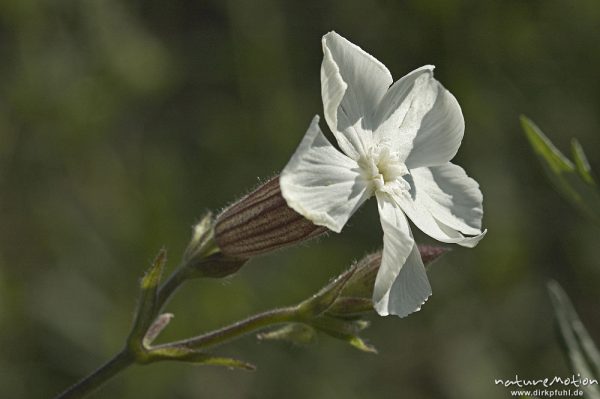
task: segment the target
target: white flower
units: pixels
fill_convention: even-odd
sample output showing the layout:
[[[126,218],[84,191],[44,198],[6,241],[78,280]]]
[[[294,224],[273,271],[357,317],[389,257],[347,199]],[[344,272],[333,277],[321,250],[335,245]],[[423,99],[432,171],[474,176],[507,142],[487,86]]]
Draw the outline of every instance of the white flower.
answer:
[[[339,232],[361,204],[373,195],[377,198],[384,243],[382,263],[375,282],[373,300],[376,311],[382,315],[394,314],[403,317],[418,310],[431,294],[431,288],[418,250],[412,235],[406,216],[422,231],[439,241],[473,247],[486,233],[481,231],[482,197],[477,182],[467,176],[462,168],[449,162],[458,151],[464,132],[464,121],[460,107],[455,98],[433,76],[433,66],[424,66],[410,73],[394,83],[390,73],[384,65],[361,49],[333,31],[322,38],[324,57],[321,69],[321,84],[325,118],[342,152],[338,151],[325,137],[318,126],[319,118],[315,117],[294,155],[281,173],[281,191],[289,206],[316,224]]]

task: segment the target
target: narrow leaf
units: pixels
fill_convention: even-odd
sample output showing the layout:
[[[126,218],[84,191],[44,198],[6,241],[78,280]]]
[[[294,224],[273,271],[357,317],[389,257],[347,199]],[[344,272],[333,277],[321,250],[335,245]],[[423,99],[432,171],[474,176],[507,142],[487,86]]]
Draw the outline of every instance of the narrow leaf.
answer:
[[[574,373],[580,374],[582,378],[596,379],[600,378],[600,354],[595,344],[579,318],[572,304],[567,295],[559,284],[553,280],[548,283],[548,289],[552,302],[561,337],[565,345],[568,358]],[[591,399],[600,399],[600,390],[597,385],[587,385],[581,387],[585,392],[587,397]]]
[[[348,339],[349,344],[357,349],[358,349],[364,352],[378,354],[377,350],[374,346],[367,344],[364,340],[357,336],[353,336]]]
[[[574,171],[574,166],[571,161],[566,158],[554,145],[538,127],[531,120],[524,116],[521,116],[521,123],[528,139],[534,150],[554,173],[569,172]]]
[[[575,161],[575,164],[580,175],[586,182],[592,185],[596,184],[594,179],[592,175],[591,168],[588,160],[581,145],[577,139],[573,138],[571,143],[573,156]]]
[[[154,321],[154,317],[156,312],[158,289],[167,257],[166,251],[163,247],[159,252],[151,266],[141,280],[140,285],[140,297],[131,333],[128,341],[134,346],[140,345],[145,335],[148,328]]]
[[[600,194],[593,179],[589,164],[581,147],[575,139],[572,144],[572,148],[575,164],[563,155],[531,120],[522,115],[521,122],[527,138],[542,164],[550,180],[555,186],[569,201],[600,225]]]
[[[166,249],[162,248],[154,260],[151,266],[148,270],[144,276],[141,281],[141,290],[151,296],[156,294],[157,288],[160,282],[162,275],[163,270],[166,263],[167,258],[167,254]]]
[[[357,334],[369,326],[369,322],[361,319],[355,320],[344,320],[332,317],[322,316],[311,321],[311,325],[316,329],[332,337],[346,342],[359,350],[371,353],[377,353],[375,348],[367,344]]]
[[[247,371],[255,371],[257,367],[253,364],[236,359],[232,358],[222,357],[210,357],[200,363],[200,364],[214,366],[219,366],[226,367],[232,369],[239,369]]]
[[[221,366],[233,369],[240,369],[248,371],[252,371],[256,369],[255,365],[236,359],[216,356],[189,348],[181,346],[163,346],[165,347],[155,348],[149,351],[148,354],[149,362],[162,361],[178,361],[191,363],[199,365]]]

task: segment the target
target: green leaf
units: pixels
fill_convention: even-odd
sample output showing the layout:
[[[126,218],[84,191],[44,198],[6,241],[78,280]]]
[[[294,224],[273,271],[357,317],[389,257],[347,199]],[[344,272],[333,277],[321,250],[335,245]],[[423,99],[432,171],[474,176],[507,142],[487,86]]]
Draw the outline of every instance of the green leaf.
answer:
[[[560,335],[564,343],[567,355],[573,372],[581,375],[581,378],[600,379],[600,354],[595,344],[579,318],[572,304],[567,295],[559,284],[553,280],[548,283],[548,290],[554,309]],[[587,398],[592,399],[600,399],[600,390],[597,385],[581,385]]]
[[[252,371],[256,370],[256,366],[253,364],[236,359],[232,358],[210,356],[212,357],[207,358],[198,364],[213,366],[217,366],[226,367],[232,369],[239,369],[247,371]]]
[[[571,142],[572,149],[572,153],[575,161],[575,164],[580,175],[586,182],[592,185],[596,185],[595,181],[592,175],[591,168],[581,145],[577,139],[573,138]]]
[[[368,344],[361,338],[357,336],[351,336],[353,337],[349,337],[348,341],[350,345],[364,352],[377,354],[377,349],[373,346]]]
[[[572,141],[572,151],[574,159],[574,163],[565,157],[533,122],[524,116],[521,116],[521,123],[524,131],[533,149],[538,156],[550,180],[563,195],[574,205],[600,225],[600,195],[591,171],[589,164],[582,148],[577,140]]]
[[[310,325],[316,329],[334,338],[345,341],[355,348],[368,353],[377,353],[377,350],[372,346],[367,344],[363,339],[358,336],[358,333],[369,326],[369,322],[361,319],[355,320],[345,320],[327,316],[322,316],[311,320]]]
[[[149,363],[159,361],[179,361],[201,365],[220,366],[235,369],[240,369],[248,371],[252,371],[256,369],[255,365],[236,359],[216,356],[189,348],[184,346],[166,346],[154,348],[147,353],[147,362]]]
[[[161,249],[151,266],[141,280],[140,285],[140,297],[132,329],[128,340],[130,348],[135,351],[140,351],[142,343],[148,329],[153,322],[157,311],[157,304],[158,290],[162,275],[163,270],[167,260],[167,254],[165,249]]]
[[[167,259],[167,254],[166,249],[162,248],[154,260],[151,266],[143,277],[140,284],[143,295],[150,297],[155,297],[157,289],[158,288]]]

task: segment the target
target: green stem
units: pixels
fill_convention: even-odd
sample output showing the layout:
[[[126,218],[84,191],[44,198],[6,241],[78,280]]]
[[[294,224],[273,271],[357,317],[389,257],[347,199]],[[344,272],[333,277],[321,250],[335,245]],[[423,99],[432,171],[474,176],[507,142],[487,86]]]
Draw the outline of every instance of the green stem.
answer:
[[[225,327],[208,333],[180,341],[173,342],[151,348],[144,347],[142,338],[130,340],[125,348],[109,361],[55,398],[58,399],[77,399],[82,398],[96,390],[106,382],[119,373],[135,363],[144,363],[148,360],[147,356],[153,349],[157,349],[181,346],[198,349],[214,346],[245,335],[253,331],[275,324],[293,321],[300,321],[299,312],[297,306],[288,308],[276,309],[258,314]],[[150,318],[156,318],[176,290],[188,279],[202,276],[184,263],[177,268],[163,284],[159,287],[153,308],[155,314],[144,316]],[[137,322],[134,322],[134,331]]]
[[[196,349],[203,349],[208,347],[222,344],[226,342],[243,336],[252,332],[272,325],[289,322],[301,321],[299,316],[297,307],[288,307],[286,308],[276,309],[257,314],[222,328],[194,337],[161,345],[155,346],[155,348],[165,348],[177,346],[183,346]]]
[[[172,295],[179,287],[183,282],[190,278],[191,274],[191,270],[187,267],[179,266],[167,280],[163,283],[159,289],[157,297],[157,308],[158,309],[157,316],[166,304]]]
[[[301,321],[297,307],[288,307],[286,308],[276,309],[260,313],[217,330],[187,339],[156,346],[152,349],[167,348],[177,346],[184,346],[196,349],[201,349],[221,344],[243,336],[257,330],[276,324],[297,321]],[[137,361],[129,349],[124,349],[111,360],[61,394],[55,399],[78,399],[84,397],[97,389],[107,381]],[[184,270],[179,269],[161,286],[158,296],[158,308],[162,308],[171,295],[188,276]]]
[[[127,347],[106,363],[55,398],[58,399],[75,399],[82,398],[96,390],[107,381],[134,363],[135,363],[135,357]],[[187,268],[179,267],[160,288],[158,293],[157,304],[157,309],[162,309],[176,289],[189,277]]]
[[[82,398],[101,387],[104,383],[134,363],[134,359],[126,349],[124,349],[114,357],[85,378],[69,388],[58,396],[55,399],[77,399]]]

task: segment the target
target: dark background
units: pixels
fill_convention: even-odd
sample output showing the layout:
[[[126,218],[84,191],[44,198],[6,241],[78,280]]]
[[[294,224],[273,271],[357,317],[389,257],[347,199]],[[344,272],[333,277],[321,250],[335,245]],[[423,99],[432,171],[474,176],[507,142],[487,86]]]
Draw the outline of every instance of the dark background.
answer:
[[[273,0],[229,1],[4,0],[0,4],[0,385],[3,398],[49,398],[120,350],[135,306],[137,280],[162,245],[169,249],[173,268],[189,238],[190,228],[208,208],[217,211],[284,167],[315,114],[322,114],[320,88],[321,36],[332,28],[379,58],[397,78],[426,63],[436,64],[436,77],[459,99],[466,121],[466,135],[456,160],[481,184],[488,235],[475,250],[457,248],[435,265],[430,273],[434,294],[420,312],[405,319],[370,317],[374,324],[363,334],[381,353],[368,355],[325,336],[306,348],[280,343],[258,343],[251,336],[216,351],[258,364],[257,373],[167,363],[129,369],[96,394],[96,398],[505,398],[509,392],[493,384],[494,378],[547,377],[570,374],[554,332],[552,310],[544,286],[550,277],[562,283],[594,338],[600,342],[598,229],[580,215],[550,187],[520,128],[518,118],[522,112],[535,120],[561,149],[567,150],[570,138],[576,136],[587,151],[592,166],[599,170],[600,126],[600,3],[596,0],[497,1],[457,0],[277,2]],[[291,304],[305,298],[356,259],[382,245],[375,203],[370,201],[353,219],[342,234],[256,259],[227,281],[196,281],[185,286],[166,309],[177,314],[162,339],[183,338],[272,307]]]

